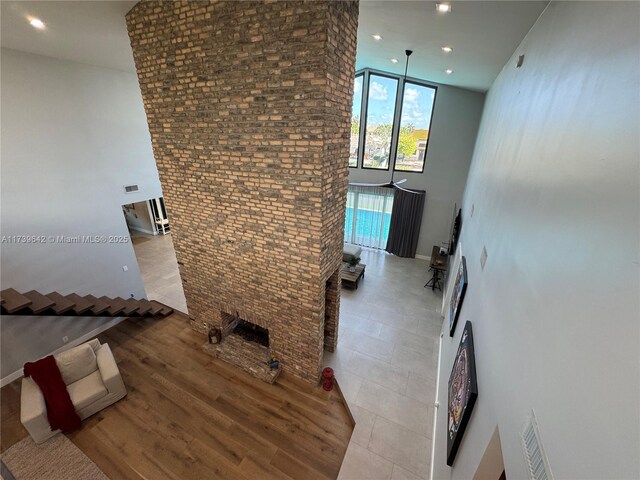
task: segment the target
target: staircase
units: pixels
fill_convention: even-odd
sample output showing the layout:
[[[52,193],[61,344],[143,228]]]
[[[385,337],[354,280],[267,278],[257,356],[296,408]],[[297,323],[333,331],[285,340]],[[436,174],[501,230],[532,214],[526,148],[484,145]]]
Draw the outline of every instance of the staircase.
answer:
[[[72,316],[121,317],[164,317],[172,313],[173,309],[156,301],[143,299],[139,300],[133,298],[125,299],[119,297],[113,298],[103,296],[99,298],[91,295],[81,296],[74,293],[66,295],[54,292],[44,295],[34,290],[21,294],[14,289],[8,288],[0,292],[0,304],[2,313],[11,315]]]

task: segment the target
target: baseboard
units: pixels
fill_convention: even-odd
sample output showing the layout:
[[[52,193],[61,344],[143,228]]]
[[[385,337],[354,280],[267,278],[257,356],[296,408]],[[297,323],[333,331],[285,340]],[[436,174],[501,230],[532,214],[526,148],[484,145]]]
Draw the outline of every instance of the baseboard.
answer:
[[[431,258],[430,256],[420,255],[416,254],[415,257],[415,258],[425,260],[429,262],[430,262]]]
[[[440,372],[442,357],[442,341],[444,334],[441,330],[438,348],[438,353],[436,377],[436,390],[434,404],[432,435],[433,439],[437,438],[437,425],[438,411],[440,407],[439,400]],[[434,472],[434,464],[433,460],[435,456],[435,441],[433,441],[431,451],[431,461],[429,479],[433,480]]]
[[[93,338],[103,332],[116,325],[128,317],[116,317],[97,328],[71,341],[59,348],[43,356],[54,355],[61,352],[79,345]],[[23,376],[23,370],[22,368],[4,377],[0,381],[0,388]]]
[[[349,406],[349,404],[340,387],[337,378],[334,377],[334,386],[343,402],[344,405],[350,418],[353,425],[355,428],[356,423],[355,419]]]

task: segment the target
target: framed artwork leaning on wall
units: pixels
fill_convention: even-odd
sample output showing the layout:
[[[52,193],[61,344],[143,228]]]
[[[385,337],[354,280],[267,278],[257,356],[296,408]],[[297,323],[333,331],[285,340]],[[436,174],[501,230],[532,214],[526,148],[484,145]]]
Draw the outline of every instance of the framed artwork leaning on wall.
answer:
[[[448,403],[447,438],[447,465],[452,466],[478,395],[472,325],[468,320],[464,327],[462,337],[456,355],[448,384]]]
[[[462,256],[453,286],[450,302],[449,323],[449,329],[450,337],[453,337],[455,329],[468,284],[468,280],[465,256]]]

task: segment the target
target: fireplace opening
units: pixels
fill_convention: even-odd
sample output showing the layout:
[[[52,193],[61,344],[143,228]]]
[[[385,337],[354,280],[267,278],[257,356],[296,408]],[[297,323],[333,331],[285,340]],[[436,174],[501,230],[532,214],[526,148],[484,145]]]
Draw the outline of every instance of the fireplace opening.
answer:
[[[203,348],[207,353],[228,363],[238,366],[250,374],[269,383],[274,383],[281,370],[280,362],[272,356],[269,329],[242,319],[239,312],[234,315],[222,311],[220,327],[215,330],[219,333],[219,341],[205,344]]]
[[[233,330],[232,333],[241,337],[245,340],[256,343],[265,347],[269,347],[269,334],[268,330],[257,325],[238,318],[237,324]]]

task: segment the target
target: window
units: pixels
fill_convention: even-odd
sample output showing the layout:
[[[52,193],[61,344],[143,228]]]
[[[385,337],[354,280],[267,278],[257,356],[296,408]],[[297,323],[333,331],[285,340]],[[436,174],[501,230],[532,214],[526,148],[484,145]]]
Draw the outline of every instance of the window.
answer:
[[[382,170],[389,170],[391,165],[397,171],[422,173],[425,167],[427,150],[431,133],[431,124],[437,88],[417,80],[405,80],[403,76],[374,71],[370,69],[364,69],[355,77],[351,127],[349,167]],[[402,98],[398,97],[402,91]]]
[[[364,187],[350,186],[348,191],[345,221],[345,242],[381,249],[385,249],[388,239],[394,195],[393,189],[378,187]]]
[[[372,74],[369,77],[367,105],[366,129],[364,147],[363,168],[379,169],[388,170],[390,162],[392,137],[392,131],[394,123],[394,115],[398,83],[398,79]]]
[[[363,75],[361,74],[355,77],[352,112],[351,124],[350,145],[349,167],[358,167],[358,155],[360,132],[360,118],[362,105],[363,87]]]
[[[395,170],[418,172],[423,172],[435,95],[435,88],[420,85],[413,83],[405,82],[399,133],[396,152]]]

